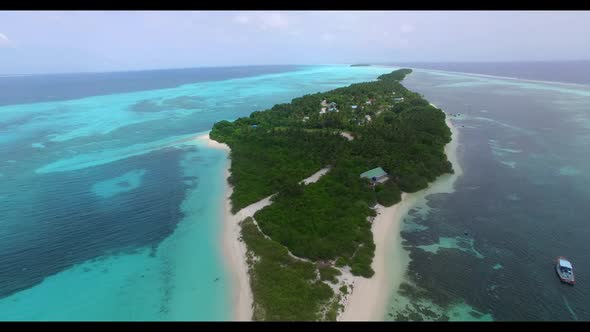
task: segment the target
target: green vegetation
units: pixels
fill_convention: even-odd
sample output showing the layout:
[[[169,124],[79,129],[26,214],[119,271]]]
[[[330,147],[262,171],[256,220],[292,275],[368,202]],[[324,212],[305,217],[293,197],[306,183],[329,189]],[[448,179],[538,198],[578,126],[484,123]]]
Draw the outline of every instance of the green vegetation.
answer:
[[[388,207],[393,205],[401,201],[401,192],[399,188],[395,182],[389,180],[382,184],[378,184],[375,188],[378,203],[384,206]]]
[[[284,249],[299,257],[343,268],[348,266],[354,275],[370,277],[375,273],[371,267],[375,249],[369,217],[376,215],[372,208],[377,202],[385,206],[390,206],[400,201],[402,192],[414,192],[424,188],[439,175],[454,172],[444,153],[444,145],[450,141],[451,133],[445,122],[445,113],[431,105],[418,94],[405,89],[399,82],[412,70],[403,69],[379,76],[378,81],[355,84],[323,93],[310,94],[232,122],[224,121],[216,123],[210,134],[211,138],[229,145],[231,149],[231,176],[229,180],[234,188],[231,198],[233,213],[276,192],[272,204],[253,215],[261,231],[273,240],[263,239],[277,247],[277,256]],[[252,283],[257,310],[256,318],[263,319],[329,319],[336,307],[328,292],[317,298],[305,292],[310,289],[323,289],[323,280],[334,281],[335,275],[324,268],[319,271],[321,280],[312,279],[314,268],[299,261],[290,262],[288,255],[283,258],[267,259],[264,265],[254,265],[257,277]],[[360,173],[381,166],[389,175],[389,181],[373,186],[368,179],[360,179]],[[329,164],[332,169],[316,183],[304,185],[299,182]],[[355,138],[350,141],[340,135],[343,130],[349,132]],[[315,309],[303,310],[296,305],[300,301]],[[301,292],[290,293],[294,284],[304,288]],[[278,287],[283,277],[290,281],[283,289]],[[317,312],[327,301],[331,303],[321,314]],[[332,102],[336,103],[336,110],[326,111]],[[248,248],[258,254],[259,250]]]
[[[251,218],[247,218],[242,223],[242,236],[248,248],[248,264],[250,268],[251,287],[255,295],[254,320],[297,320],[312,321],[324,319],[321,315],[321,309],[327,307],[334,298],[334,294],[331,288],[317,278],[317,269],[314,264],[297,260],[289,256],[285,247],[272,240],[265,238],[256,226]]]
[[[342,285],[339,289],[341,293],[341,294],[346,295],[348,294],[348,286],[346,285]]]
[[[341,271],[330,266],[321,266],[319,267],[320,279],[323,281],[329,281],[333,283],[337,283],[338,281],[336,277],[341,275]]]
[[[339,301],[341,297],[337,296],[331,303],[328,307],[328,309],[325,315],[326,320],[331,321],[336,321],[338,313],[340,310],[344,309],[342,305],[339,302]]]
[[[396,177],[395,181],[403,191],[413,192],[424,188],[440,174],[453,171],[441,148],[450,140],[450,129],[444,124],[445,113],[432,106],[418,94],[408,91],[398,81],[411,71],[403,68],[390,74],[381,75],[378,81],[354,84],[348,87],[296,98],[290,104],[279,104],[266,111],[252,113],[248,118],[241,118],[233,122],[223,121],[216,123],[210,135],[215,140],[227,143],[232,149],[232,176],[230,180],[235,189],[232,198],[234,212],[271,194],[279,191],[285,184],[296,183],[328,164],[343,160],[352,155],[361,173],[379,165]],[[319,114],[321,100],[337,102],[339,111]],[[333,132],[346,130],[358,138],[350,142]],[[393,102],[396,97],[404,97],[404,102]],[[371,122],[366,119],[367,115],[371,117]]]
[[[248,119],[241,118],[232,123],[225,121],[216,123],[210,135],[215,140],[227,143],[231,148],[231,176],[228,180],[234,188],[231,198],[233,213],[261,199],[299,182],[332,161],[337,151],[330,151],[331,145],[318,145],[315,140],[335,135],[325,132],[308,132],[300,130],[287,128],[252,128],[250,122],[255,122]]]
[[[370,277],[373,273],[371,267],[372,255],[366,257],[363,250],[358,250],[359,244],[363,244],[368,248],[374,247],[369,223],[366,217],[374,215],[374,211],[369,208],[367,201],[374,202],[374,194],[371,188],[360,181],[358,175],[347,171],[345,167],[337,165],[317,182],[304,187],[297,186],[300,190],[289,190],[289,194],[284,191],[280,192],[274,199],[273,204],[257,212],[254,216],[263,232],[273,239],[286,246],[294,255],[314,260],[333,260],[340,256],[345,257],[355,265],[359,275]]]
[[[340,258],[337,258],[334,265],[337,267],[341,268],[346,266],[347,264],[347,260],[342,257],[338,257]]]
[[[392,73],[380,75],[378,78],[380,80],[391,80],[400,81],[402,80],[408,75],[413,71],[410,69],[401,69],[399,70],[393,71]]]

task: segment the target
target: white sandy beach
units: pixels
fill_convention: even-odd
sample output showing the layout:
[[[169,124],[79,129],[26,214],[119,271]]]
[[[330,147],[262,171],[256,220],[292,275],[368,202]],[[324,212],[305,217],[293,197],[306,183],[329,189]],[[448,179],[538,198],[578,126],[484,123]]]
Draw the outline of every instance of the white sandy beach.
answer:
[[[409,254],[402,246],[401,232],[402,222],[404,217],[417,201],[432,193],[452,192],[455,180],[463,173],[457,159],[458,132],[447,116],[446,122],[452,132],[452,141],[445,146],[445,152],[455,171],[454,175],[443,175],[425,189],[411,194],[403,193],[401,202],[391,207],[378,206],[378,216],[373,220],[372,230],[376,247],[374,260],[372,266],[375,272],[374,276],[369,279],[361,277],[353,277],[353,291],[346,301],[344,312],[339,316],[338,321],[368,321],[383,320],[390,296],[389,292],[393,289],[397,289],[404,279],[410,261]]]
[[[245,218],[244,213],[244,209],[234,216],[231,212],[231,203],[230,199],[233,189],[226,180],[230,176],[229,167],[230,163],[228,159],[227,167],[225,171],[225,184],[226,188],[224,204],[224,214],[223,249],[230,272],[232,275],[234,291],[233,292],[233,299],[234,309],[233,319],[239,321],[248,321],[252,319],[252,314],[253,296],[251,291],[246,256],[247,251],[245,243],[240,240],[241,232],[241,228],[239,222]],[[252,216],[256,211],[251,211]],[[267,203],[270,204],[270,198]]]
[[[211,139],[210,138],[208,133],[206,134],[200,135],[195,138],[206,142],[208,147],[212,148],[221,149],[228,151],[230,151],[230,148],[226,144],[220,143]]]
[[[231,207],[230,198],[233,189],[226,180],[230,174],[229,168],[230,162],[228,157],[224,175],[225,188],[223,210],[223,224],[222,241],[226,264],[233,280],[232,285],[233,320],[240,321],[247,321],[252,319],[252,308],[253,298],[249,282],[248,268],[246,260],[246,246],[240,239],[240,229],[239,222],[246,217],[243,215],[249,211],[246,209],[255,210],[250,206],[242,210],[236,215],[231,214]],[[209,134],[204,134],[196,137],[195,139],[205,141],[208,147],[225,150],[229,152],[230,148],[225,144],[210,139]],[[255,211],[250,211],[253,215]]]

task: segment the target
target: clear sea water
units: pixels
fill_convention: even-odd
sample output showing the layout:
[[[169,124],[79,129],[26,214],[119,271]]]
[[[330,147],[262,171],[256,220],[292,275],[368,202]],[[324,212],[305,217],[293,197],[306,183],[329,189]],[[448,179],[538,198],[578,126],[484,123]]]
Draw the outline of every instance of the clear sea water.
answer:
[[[0,77],[0,302],[0,320],[227,320],[231,318],[231,284],[221,253],[221,203],[227,153],[183,140],[209,130],[215,121],[234,119],[301,95],[374,79],[391,68],[332,66],[262,66],[120,73]],[[590,68],[580,65],[577,71],[555,71],[555,64],[534,65],[512,68],[439,66],[430,70],[417,70],[403,82],[448,113],[462,115],[451,119],[460,130],[459,158],[464,174],[457,181],[454,194],[433,194],[416,205],[405,218],[402,238],[411,258],[404,297],[391,288],[392,297],[385,319],[517,320],[590,320],[589,282],[590,260],[585,239],[590,238],[587,217],[590,213],[590,86],[534,82],[441,72],[445,70],[586,84],[581,74]],[[574,288],[559,283],[553,268],[554,258],[561,254],[573,260],[578,283]]]
[[[184,139],[210,130],[215,121],[235,119],[302,95],[374,79],[391,69],[374,67],[325,66],[261,66],[251,67],[94,74],[80,74],[0,78],[0,252],[0,320],[231,320],[231,285],[221,248],[221,219],[224,184],[223,173],[228,161],[226,152]]]
[[[455,184],[454,193],[434,194],[419,202],[406,216],[402,233],[403,245],[409,251],[411,260],[402,293],[393,288],[385,319],[440,320],[491,320],[504,321],[527,320],[590,320],[590,223],[590,85],[537,82],[444,72],[458,68],[440,68],[417,70],[405,80],[404,84],[447,112],[460,133],[458,155],[463,172]],[[574,287],[559,283],[554,267],[556,256],[565,256],[573,262],[577,283]],[[555,69],[549,65],[544,69],[535,64],[538,73],[528,78],[548,80]],[[552,78],[557,81],[583,83],[560,72],[562,76]],[[494,75],[490,67],[472,72]],[[509,76],[501,67],[495,75]],[[588,66],[579,68],[580,72],[588,72]]]

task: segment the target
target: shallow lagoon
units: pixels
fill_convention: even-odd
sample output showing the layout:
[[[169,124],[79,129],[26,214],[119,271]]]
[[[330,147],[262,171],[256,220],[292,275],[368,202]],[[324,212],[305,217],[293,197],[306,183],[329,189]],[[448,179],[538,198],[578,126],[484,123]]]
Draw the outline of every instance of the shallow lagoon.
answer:
[[[209,130],[215,121],[234,119],[308,93],[328,90],[353,83],[371,80],[391,69],[370,67],[326,66],[309,66],[260,74],[257,68],[247,77],[221,79],[218,72],[211,80],[158,89],[91,96],[78,99],[0,106],[0,172],[2,179],[0,190],[0,290],[0,320],[227,320],[231,318],[231,286],[221,253],[221,207],[224,182],[223,173],[228,161],[226,152],[212,149],[187,139]]]

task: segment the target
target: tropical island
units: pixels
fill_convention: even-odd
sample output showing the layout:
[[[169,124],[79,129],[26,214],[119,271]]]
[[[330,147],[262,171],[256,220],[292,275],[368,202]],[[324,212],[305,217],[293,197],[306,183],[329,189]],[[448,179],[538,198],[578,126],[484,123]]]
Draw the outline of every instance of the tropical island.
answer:
[[[406,68],[379,76],[376,81],[355,84],[325,92],[303,96],[232,122],[222,121],[215,124],[210,134],[210,139],[229,145],[231,164],[228,181],[231,186],[231,211],[240,223],[240,239],[245,246],[249,282],[253,297],[252,320],[336,320],[344,309],[343,299],[353,292],[348,276],[371,278],[375,273],[372,267],[375,251],[374,235],[371,226],[381,207],[390,207],[401,201],[402,193],[411,193],[425,188],[440,175],[453,172],[452,164],[448,161],[444,148],[451,140],[451,131],[445,121],[445,113],[428,102],[420,95],[405,88],[400,82],[413,71]]]

